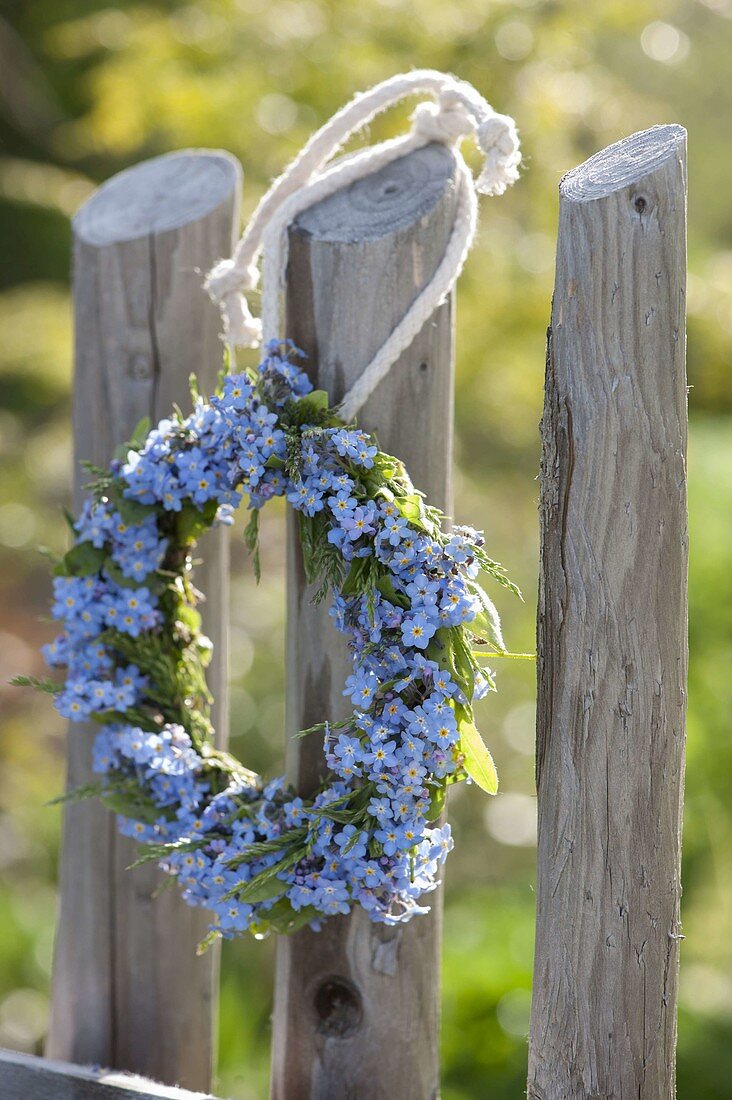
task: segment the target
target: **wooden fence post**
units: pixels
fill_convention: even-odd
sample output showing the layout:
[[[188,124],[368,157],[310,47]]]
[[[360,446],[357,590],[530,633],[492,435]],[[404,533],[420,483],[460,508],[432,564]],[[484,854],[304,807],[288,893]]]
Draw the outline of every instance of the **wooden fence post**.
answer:
[[[189,374],[195,371],[204,390],[210,391],[222,362],[219,313],[202,288],[203,275],[218,258],[230,255],[238,214],[241,169],[229,154],[194,151],[158,157],[117,175],[97,191],[73,219],[73,268],[75,331],[74,431],[75,445],[75,503],[78,508],[87,477],[77,464],[84,458],[103,465],[144,415],[155,421],[168,413],[174,400],[188,407]],[[114,816],[94,801],[66,807],[60,877],[60,905],[55,949],[49,1055],[57,1058],[108,1065],[195,1088],[209,1088],[212,1067],[217,956],[195,957],[195,948],[207,925],[204,913],[186,907],[175,889],[153,898],[161,877],[153,866],[127,871],[137,847],[117,833]],[[196,577],[209,599],[204,608],[204,624],[217,649],[211,684],[217,699],[215,722],[221,743],[226,739],[227,548],[223,532],[213,532],[203,550],[207,561]],[[68,742],[68,784],[72,788],[91,781],[91,746],[97,727],[71,726]]]
[[[438,892],[431,896],[432,913],[396,929],[372,924],[363,912],[331,919],[320,934],[306,929],[278,942],[273,1045],[272,1097],[276,1100],[345,1100],[351,1098],[429,1100],[438,1096],[440,901]],[[291,229],[287,305],[287,334],[307,353],[313,378],[336,402],[344,395],[431,276],[443,254],[455,214],[454,157],[444,146],[429,144],[303,212]],[[359,419],[364,428],[375,431],[382,447],[405,461],[416,486],[428,494],[432,502],[450,512],[453,392],[452,299],[442,304],[363,409]],[[291,523],[288,550],[287,720],[289,777],[302,793],[311,791],[324,764],[321,738],[291,741],[292,733],[326,718],[339,719],[349,712],[341,690],[351,668],[348,651],[331,623],[326,605],[313,606],[304,579],[298,541]]]
[[[685,130],[676,125],[656,127],[613,145],[568,174],[561,182],[556,282],[548,344],[541,480],[541,567],[538,622],[537,778],[539,809],[538,902],[528,1088],[532,1100],[671,1100],[675,1095],[676,1002],[679,946],[680,850],[687,650],[687,522],[685,466],[687,419],[685,364]]]

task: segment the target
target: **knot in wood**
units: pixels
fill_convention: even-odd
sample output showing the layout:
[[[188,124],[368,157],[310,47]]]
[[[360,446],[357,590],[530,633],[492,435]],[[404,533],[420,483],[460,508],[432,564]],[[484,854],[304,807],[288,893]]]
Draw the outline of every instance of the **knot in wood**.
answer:
[[[315,991],[313,1001],[317,1022],[318,1031],[327,1036],[337,1038],[344,1038],[354,1032],[360,1025],[363,1014],[361,997],[355,985],[347,979],[340,977],[329,977],[319,984]]]

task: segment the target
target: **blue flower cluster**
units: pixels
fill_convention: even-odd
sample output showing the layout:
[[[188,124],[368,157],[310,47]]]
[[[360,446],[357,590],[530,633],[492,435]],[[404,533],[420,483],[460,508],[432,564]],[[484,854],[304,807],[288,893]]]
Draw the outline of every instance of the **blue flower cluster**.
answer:
[[[187,902],[212,910],[215,931],[225,936],[269,926],[286,929],[362,906],[374,921],[395,923],[425,910],[419,900],[436,885],[440,867],[452,845],[449,825],[437,825],[446,784],[469,773],[460,734],[472,701],[491,686],[470,657],[463,628],[480,620],[489,603],[476,582],[483,558],[481,537],[469,527],[442,532],[438,513],[424,505],[398,462],[380,453],[371,436],[338,420],[317,398],[291,344],[273,344],[256,374],[226,375],[218,396],[197,402],[191,416],[162,421],[122,463],[112,464],[110,481],[82,509],[67,575],[55,578],[53,614],[63,625],[63,634],[44,651],[51,666],[68,666],[66,683],[55,700],[60,713],[79,722],[93,715],[104,724],[96,742],[94,767],[103,777],[101,794],[115,805],[133,787],[135,811],[119,818],[122,832],[166,848],[160,855],[162,867],[178,877]],[[278,780],[267,785],[200,739],[195,724],[163,698],[149,650],[163,644],[176,626],[193,537],[212,524],[226,521],[245,495],[255,511],[274,496],[285,496],[334,565],[332,619],[348,640],[354,665],[344,690],[354,707],[348,721],[324,725],[324,750],[331,777],[311,799],[303,800]]]
[[[99,637],[109,628],[134,638],[160,625],[162,621],[156,599],[146,587],[123,587],[105,573],[81,577],[55,577],[52,616],[64,624],[64,634],[42,649],[47,661],[53,667],[67,666],[68,673],[64,689],[55,698],[56,707],[64,716],[77,721],[85,720],[95,712],[112,711],[125,712],[140,700],[146,681],[134,665],[121,665]]]

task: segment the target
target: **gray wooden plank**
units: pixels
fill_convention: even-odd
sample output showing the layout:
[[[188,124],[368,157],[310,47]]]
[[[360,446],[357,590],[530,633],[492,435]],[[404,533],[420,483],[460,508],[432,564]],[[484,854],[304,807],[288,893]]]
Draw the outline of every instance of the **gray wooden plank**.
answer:
[[[0,1049],[0,1094],[4,1100],[215,1100],[207,1094],[162,1085],[144,1078],[99,1068],[85,1067]]]
[[[537,771],[539,826],[536,950],[527,1095],[535,1100],[635,1097],[641,1100],[671,1100],[675,1095],[676,996],[680,929],[680,843],[687,663],[687,575],[685,311],[686,134],[680,126],[662,126],[635,135],[607,149],[567,175],[561,183],[556,279],[548,347],[541,480],[541,566],[538,623]]]
[[[330,920],[322,933],[303,930],[278,942],[273,1043],[272,1096],[277,1100],[328,1100],[360,1097],[428,1100],[439,1095],[439,955],[441,924],[441,895],[431,895],[432,913],[396,929],[372,924],[363,912]],[[367,177],[301,214],[290,232],[286,333],[308,354],[311,376],[338,402],[398,322],[440,262],[455,212],[454,157],[444,146],[430,145]],[[450,512],[453,399],[453,298],[441,305],[362,410],[360,424],[377,433],[381,447],[405,461],[416,486],[426,492],[432,502]],[[349,711],[341,693],[350,665],[347,649],[331,623],[325,605],[313,606],[305,583],[295,524],[290,516],[288,552],[287,715],[289,777],[302,792],[311,791],[324,764],[320,739],[291,740],[291,734],[327,717],[336,720]]]
[[[230,253],[237,226],[241,168],[229,154],[193,151],[156,158],[119,175],[99,189],[74,218],[75,381],[74,385],[75,503],[78,507],[86,477],[77,464],[84,458],[103,465],[143,415],[155,421],[168,413],[174,400],[188,407],[188,378],[193,371],[210,392],[221,364],[220,316],[202,288],[203,275],[219,257]],[[76,1062],[99,1062],[199,1088],[209,1087],[213,1055],[217,953],[196,959],[195,948],[207,924],[204,914],[186,907],[174,889],[154,898],[161,877],[153,866],[126,871],[135,854],[135,844],[117,834],[114,818],[99,804],[88,802],[66,807],[50,1031],[47,1053]],[[210,681],[217,700],[215,717],[220,744],[226,743],[228,559],[224,532],[213,532],[201,546],[206,562],[196,577],[209,599],[203,609],[205,626],[217,649]],[[97,727],[71,726],[68,742],[68,785],[74,787],[90,780],[90,749]]]

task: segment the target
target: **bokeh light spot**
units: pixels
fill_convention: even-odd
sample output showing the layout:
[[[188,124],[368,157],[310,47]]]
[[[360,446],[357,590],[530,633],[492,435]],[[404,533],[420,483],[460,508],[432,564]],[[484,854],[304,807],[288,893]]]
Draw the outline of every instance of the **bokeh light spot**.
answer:
[[[690,41],[687,35],[672,24],[659,21],[655,21],[648,24],[641,33],[641,46],[645,54],[652,60],[663,63],[674,64],[681,62],[688,56],[690,48]]]
[[[510,846],[529,847],[536,845],[537,822],[536,817],[537,809],[536,798],[530,795],[512,792],[505,792],[488,804],[485,811],[486,826],[491,836],[500,843]]]

